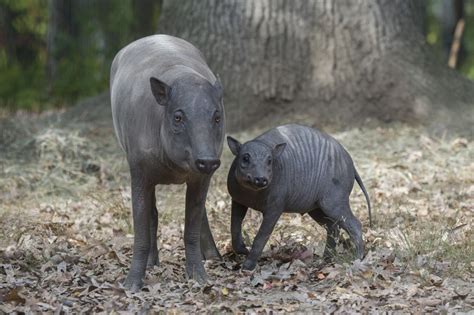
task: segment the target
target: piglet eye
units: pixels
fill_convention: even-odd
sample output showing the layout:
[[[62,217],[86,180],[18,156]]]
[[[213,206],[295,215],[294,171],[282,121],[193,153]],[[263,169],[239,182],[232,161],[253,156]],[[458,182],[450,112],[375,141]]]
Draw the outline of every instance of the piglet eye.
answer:
[[[217,124],[220,123],[221,119],[218,115],[217,117],[214,118],[216,119],[214,119]]]
[[[246,163],[249,162],[250,159],[248,155],[244,155],[242,159],[244,163],[245,161]]]

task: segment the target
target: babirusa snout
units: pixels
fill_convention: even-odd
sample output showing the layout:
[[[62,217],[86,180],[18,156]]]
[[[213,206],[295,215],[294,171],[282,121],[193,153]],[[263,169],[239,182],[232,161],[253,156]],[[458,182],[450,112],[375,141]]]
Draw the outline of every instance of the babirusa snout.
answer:
[[[195,160],[195,164],[198,171],[205,174],[209,174],[213,172],[218,169],[221,163],[219,159],[207,158],[199,158]]]
[[[247,174],[247,180],[248,184],[257,188],[258,189],[259,189],[267,187],[269,182],[267,177],[263,176],[252,176],[249,174]]]

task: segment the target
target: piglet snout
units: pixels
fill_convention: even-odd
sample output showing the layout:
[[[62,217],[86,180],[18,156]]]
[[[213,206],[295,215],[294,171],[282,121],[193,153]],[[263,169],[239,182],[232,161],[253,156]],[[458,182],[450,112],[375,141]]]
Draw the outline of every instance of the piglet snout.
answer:
[[[264,177],[255,177],[254,180],[255,187],[256,186],[260,188],[266,187],[268,184],[268,179]]]

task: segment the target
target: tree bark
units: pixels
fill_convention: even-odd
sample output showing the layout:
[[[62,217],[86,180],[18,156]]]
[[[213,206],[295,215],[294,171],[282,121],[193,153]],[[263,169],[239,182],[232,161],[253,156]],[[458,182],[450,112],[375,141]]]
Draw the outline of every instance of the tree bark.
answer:
[[[397,120],[440,124],[440,128],[459,125],[460,120],[473,123],[472,106],[474,99],[473,84],[437,61],[424,40],[424,2],[415,0],[325,0],[218,0],[182,1],[164,0],[158,31],[184,38],[197,46],[204,54],[214,72],[220,75],[225,90],[226,108],[230,129],[250,126],[263,120],[302,115],[314,117],[314,125],[329,124],[358,124],[371,117],[386,121]],[[268,114],[277,111],[276,117]]]

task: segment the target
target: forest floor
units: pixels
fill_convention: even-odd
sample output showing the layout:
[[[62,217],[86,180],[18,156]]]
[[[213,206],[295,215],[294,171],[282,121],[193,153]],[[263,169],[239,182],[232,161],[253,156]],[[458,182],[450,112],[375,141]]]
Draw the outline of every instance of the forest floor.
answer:
[[[135,294],[125,291],[121,285],[129,266],[133,239],[131,219],[129,177],[125,159],[115,140],[108,107],[94,101],[86,102],[60,113],[18,114],[0,120],[0,310],[4,312],[113,312],[166,311],[178,313],[199,312],[241,312],[258,313],[303,311],[344,312],[466,312],[474,309],[473,275],[474,263],[474,141],[452,135],[434,138],[422,128],[398,124],[357,128],[333,134],[350,152],[371,197],[375,224],[369,229],[366,202],[359,188],[355,187],[351,197],[352,208],[362,222],[368,255],[361,261],[352,261],[344,233],[334,263],[324,265],[320,258],[325,242],[325,231],[308,216],[284,215],[277,225],[255,272],[249,274],[238,271],[243,258],[232,253],[230,242],[230,202],[225,182],[232,156],[226,146],[222,165],[213,178],[207,202],[211,227],[224,260],[205,262],[211,280],[204,286],[186,280],[184,274],[184,186],[157,186],[157,206],[159,213],[159,245],[161,265],[147,272],[144,290]],[[261,214],[249,210],[244,226],[248,246],[259,226]],[[263,129],[231,134],[242,140],[247,140],[263,131]],[[297,120],[311,124],[310,117]]]

